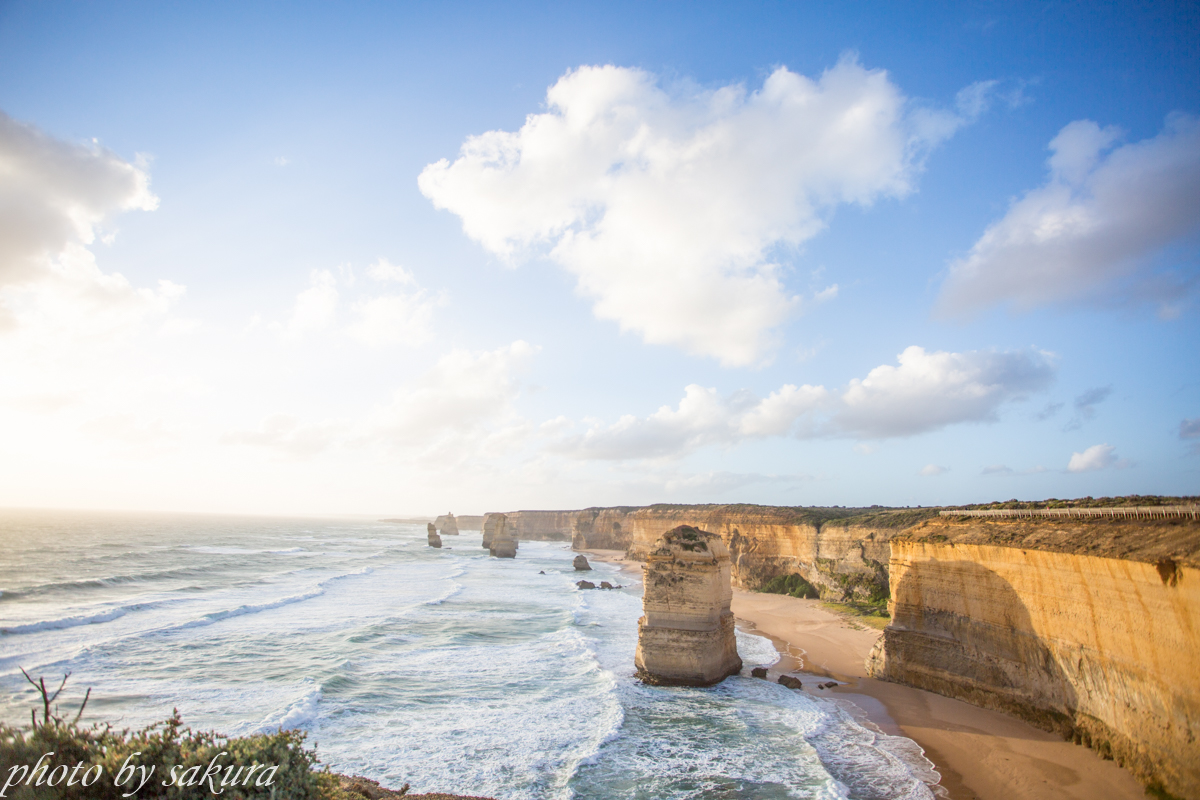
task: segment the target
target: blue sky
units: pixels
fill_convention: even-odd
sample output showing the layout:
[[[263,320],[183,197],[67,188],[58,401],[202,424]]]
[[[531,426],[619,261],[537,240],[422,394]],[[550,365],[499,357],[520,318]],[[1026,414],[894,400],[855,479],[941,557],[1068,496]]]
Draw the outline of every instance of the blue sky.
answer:
[[[1125,493],[1197,494],[1200,485],[1200,367],[1196,293],[1200,239],[1200,14],[1192,3],[1097,7],[1074,4],[215,4],[7,3],[0,5],[0,416],[0,505],[283,513],[407,513],[666,502],[919,505]]]

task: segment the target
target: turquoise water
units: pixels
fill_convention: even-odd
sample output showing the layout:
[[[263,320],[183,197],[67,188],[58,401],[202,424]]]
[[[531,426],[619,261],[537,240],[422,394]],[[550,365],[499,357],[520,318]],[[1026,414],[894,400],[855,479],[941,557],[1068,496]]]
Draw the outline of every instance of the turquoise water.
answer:
[[[708,689],[648,687],[632,679],[641,583],[602,563],[589,578],[627,584],[618,591],[579,591],[567,544],[523,541],[516,560],[491,559],[481,547],[479,532],[443,537],[443,550],[426,547],[424,526],[359,521],[94,514],[0,511],[0,717],[13,724],[26,721],[34,698],[17,667],[51,678],[71,671],[67,704],[92,686],[90,717],[133,727],[164,718],[177,706],[188,725],[234,734],[301,727],[330,768],[424,791],[454,791],[508,798],[646,798],[930,798],[924,781],[937,778],[912,742],[863,727],[845,705],[742,676]],[[739,632],[739,650],[748,669],[777,658],[769,640]]]

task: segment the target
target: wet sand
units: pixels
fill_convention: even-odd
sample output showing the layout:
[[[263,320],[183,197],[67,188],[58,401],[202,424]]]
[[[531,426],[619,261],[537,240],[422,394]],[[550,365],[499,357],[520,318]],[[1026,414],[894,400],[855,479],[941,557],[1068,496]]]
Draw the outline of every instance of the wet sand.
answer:
[[[818,601],[734,590],[732,609],[742,627],[772,638],[782,657],[769,671],[768,679],[775,680],[779,674],[797,674],[811,694],[853,702],[884,733],[906,736],[919,744],[942,777],[939,793],[953,800],[1144,800],[1144,789],[1128,772],[1088,750],[1009,716],[921,690],[867,678],[863,662],[880,634],[852,617],[827,610]],[[621,551],[583,551],[598,560],[621,564],[622,569],[641,576],[641,563],[625,560]],[[817,690],[820,679],[839,681],[837,688]]]

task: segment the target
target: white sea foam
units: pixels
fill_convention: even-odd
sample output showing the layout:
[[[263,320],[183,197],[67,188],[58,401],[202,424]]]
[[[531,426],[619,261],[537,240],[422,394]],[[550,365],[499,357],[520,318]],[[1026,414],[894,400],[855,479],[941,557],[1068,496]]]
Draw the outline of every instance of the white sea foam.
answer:
[[[308,730],[316,720],[322,693],[321,687],[310,680],[305,682],[305,687],[300,695],[293,699],[285,708],[270,714],[259,723],[247,731],[251,734],[270,733],[280,730],[288,730],[297,729]]]
[[[768,667],[778,662],[780,658],[779,651],[771,640],[760,635],[737,629],[736,634],[738,652],[745,668],[758,667]]]
[[[96,613],[66,617],[58,619],[41,621],[0,628],[0,635],[10,636],[33,633],[51,630],[60,630],[79,626],[103,623],[117,619],[128,613],[128,609],[119,607]]]

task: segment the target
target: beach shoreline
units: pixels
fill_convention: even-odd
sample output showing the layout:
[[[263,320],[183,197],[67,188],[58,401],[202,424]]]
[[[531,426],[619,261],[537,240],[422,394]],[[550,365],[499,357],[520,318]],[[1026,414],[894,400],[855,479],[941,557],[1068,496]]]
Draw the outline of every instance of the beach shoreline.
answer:
[[[1145,797],[1144,789],[1129,773],[1085,747],[1071,743],[1010,716],[925,691],[867,677],[864,661],[881,632],[856,621],[851,615],[828,610],[818,601],[734,589],[732,609],[740,627],[771,639],[781,657],[767,672],[770,681],[785,673],[799,677],[810,694],[851,703],[863,717],[886,734],[907,737],[918,744],[941,777],[939,794],[952,800],[1139,800]],[[641,575],[641,563],[627,559],[620,550],[582,550],[589,558],[618,565],[623,573]],[[838,686],[823,690],[817,684],[837,680]]]

